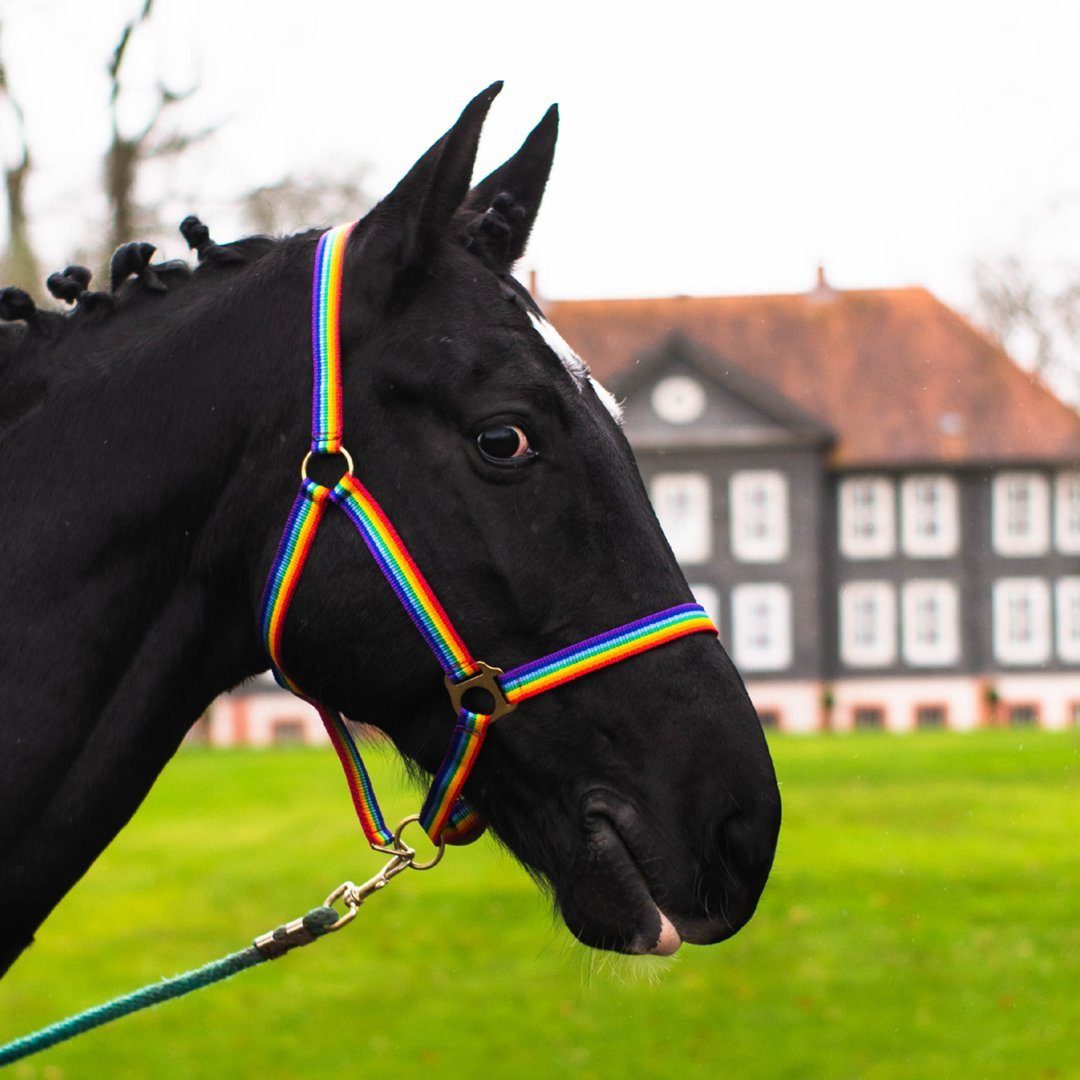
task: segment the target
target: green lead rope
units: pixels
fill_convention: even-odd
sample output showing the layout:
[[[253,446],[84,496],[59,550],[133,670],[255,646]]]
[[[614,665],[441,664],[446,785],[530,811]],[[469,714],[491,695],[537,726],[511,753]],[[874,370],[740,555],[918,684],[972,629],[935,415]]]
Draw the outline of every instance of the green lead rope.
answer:
[[[154,1005],[177,998],[231,977],[249,968],[278,957],[295,948],[309,944],[328,933],[341,918],[334,909],[325,906],[314,909],[302,918],[281,926],[257,939],[253,945],[195,969],[134,991],[0,1046],[0,1068],[90,1030]]]

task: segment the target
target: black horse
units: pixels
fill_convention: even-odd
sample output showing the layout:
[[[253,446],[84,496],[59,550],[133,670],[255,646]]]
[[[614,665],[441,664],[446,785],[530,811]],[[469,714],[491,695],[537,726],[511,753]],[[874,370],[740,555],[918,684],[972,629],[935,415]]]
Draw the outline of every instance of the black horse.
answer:
[[[71,315],[38,311],[23,293],[5,291],[0,313],[25,321],[0,337],[0,973],[24,950],[41,922],[128,820],[191,725],[215,696],[267,667],[258,616],[261,593],[295,490],[307,433],[310,398],[310,275],[317,232],[215,245],[201,223],[189,218],[184,230],[200,261],[149,265],[150,245],[125,245],[114,258],[110,291],[94,292],[80,267],[50,279],[54,294],[79,302]],[[478,137],[497,84],[480,96],[355,230],[346,255],[343,327],[346,430],[359,475],[386,509],[476,655],[512,665],[692,598],[658,525],[610,401],[509,273],[526,244],[549,174],[558,123],[552,107],[513,157],[473,189],[469,185]],[[587,945],[628,952],[661,951],[728,938],[751,917],[771,866],[781,816],[778,791],[765,739],[739,676],[715,638],[698,633],[539,697],[493,728],[465,792],[521,863],[551,887],[569,929]],[[405,756],[429,772],[438,765],[453,725],[437,667],[343,514],[324,522],[295,599],[283,642],[291,676],[326,704],[384,730]]]

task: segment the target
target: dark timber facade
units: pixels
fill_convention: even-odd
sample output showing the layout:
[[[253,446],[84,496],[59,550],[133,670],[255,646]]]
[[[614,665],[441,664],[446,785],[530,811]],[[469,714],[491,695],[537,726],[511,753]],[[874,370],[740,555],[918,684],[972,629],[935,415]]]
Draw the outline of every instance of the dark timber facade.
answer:
[[[797,731],[1033,724],[1057,729],[1080,723],[1080,417],[1011,361],[998,346],[923,289],[836,292],[822,280],[808,295],[550,303],[546,313],[606,386],[625,402],[625,425],[662,524],[698,597],[710,608],[766,725]]]

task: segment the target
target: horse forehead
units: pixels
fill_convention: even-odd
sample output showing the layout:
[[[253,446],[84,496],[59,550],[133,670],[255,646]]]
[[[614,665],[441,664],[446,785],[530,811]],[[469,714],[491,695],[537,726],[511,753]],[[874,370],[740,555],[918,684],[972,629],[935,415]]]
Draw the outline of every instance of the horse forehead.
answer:
[[[620,423],[622,419],[622,408],[611,393],[592,377],[586,364],[552,324],[540,315],[530,310],[527,314],[534,329],[548,347],[556,356],[577,385],[580,391],[587,385],[591,385],[604,406],[613,418]]]

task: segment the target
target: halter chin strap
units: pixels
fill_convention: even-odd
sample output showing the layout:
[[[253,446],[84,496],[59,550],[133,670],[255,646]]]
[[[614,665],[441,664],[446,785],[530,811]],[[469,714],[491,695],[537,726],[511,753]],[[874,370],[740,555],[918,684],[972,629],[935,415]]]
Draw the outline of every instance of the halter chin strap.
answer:
[[[421,824],[433,842],[467,843],[483,832],[484,822],[460,795],[491,724],[516,709],[522,701],[640,653],[693,633],[718,633],[700,605],[682,604],[621,626],[506,672],[474,659],[385,512],[353,473],[353,462],[343,447],[340,317],[344,255],[352,224],[324,232],[317,245],[313,278],[312,343],[314,376],[311,450],[303,462],[300,491],[292,507],[263,593],[261,615],[264,640],[277,682],[317,709],[345,772],[356,812],[368,842],[375,848],[391,845],[394,838],[384,819],[354,737],[342,716],[308,695],[287,674],[281,657],[284,622],[319,526],[330,503],[340,508],[355,527],[402,605],[441,666],[457,722],[446,755],[434,777],[420,813]],[[312,455],[343,454],[349,468],[333,488],[312,481],[306,470]],[[482,705],[472,699],[487,696]]]

